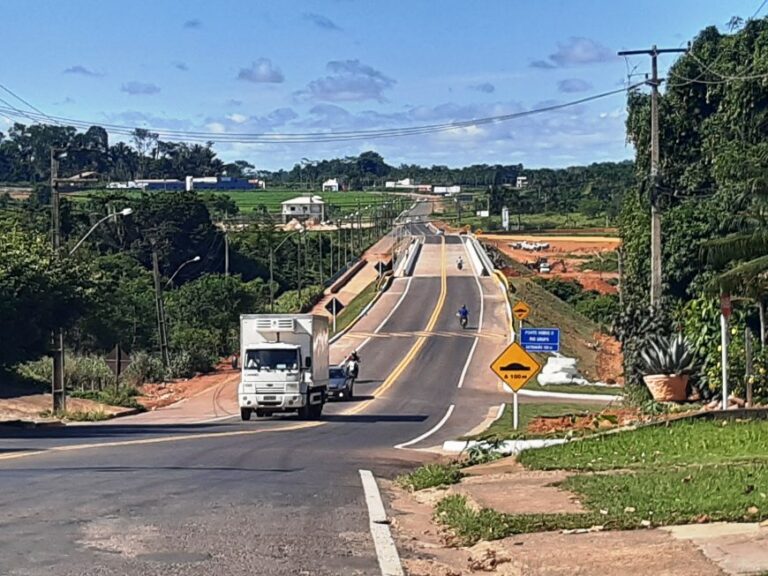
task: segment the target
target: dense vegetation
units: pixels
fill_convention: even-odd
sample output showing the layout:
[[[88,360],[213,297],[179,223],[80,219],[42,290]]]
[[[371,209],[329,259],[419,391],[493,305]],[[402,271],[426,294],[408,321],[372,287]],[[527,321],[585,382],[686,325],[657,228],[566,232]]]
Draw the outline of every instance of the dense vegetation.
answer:
[[[744,328],[748,326],[758,333],[757,305],[762,306],[768,260],[764,255],[766,247],[765,200],[768,191],[765,175],[768,164],[768,92],[764,90],[768,69],[768,20],[750,20],[739,30],[723,35],[714,26],[701,31],[688,52],[671,67],[665,92],[659,97],[661,166],[657,190],[646,177],[625,199],[621,220],[624,260],[622,284],[625,309],[616,331],[624,345],[627,381],[639,398],[645,394],[637,364],[638,352],[650,334],[681,329],[702,359],[702,367],[694,382],[706,395],[716,390],[719,376],[718,353],[719,340],[717,292],[722,288],[744,297],[732,322],[734,337],[731,346],[731,385],[743,395],[745,368],[743,349]],[[627,135],[637,149],[636,164],[639,174],[649,174],[650,155],[650,96],[639,92],[631,92],[628,101]],[[649,207],[652,200],[662,209],[664,303],[649,315]]]
[[[365,218],[376,215],[375,225],[365,229],[344,229],[328,232],[288,233],[274,227],[270,217],[258,214],[246,224],[229,231],[229,275],[225,275],[225,231],[214,223],[227,197],[202,195],[192,192],[153,193],[100,195],[73,202],[63,198],[61,207],[62,259],[55,258],[51,246],[50,207],[41,203],[39,194],[23,202],[4,198],[0,206],[0,339],[4,344],[0,353],[0,371],[7,373],[15,366],[32,361],[21,373],[45,381],[51,361],[41,360],[50,348],[50,331],[60,325],[66,329],[65,343],[73,355],[68,364],[102,386],[107,367],[95,358],[119,345],[141,361],[134,370],[133,383],[167,374],[178,376],[209,370],[220,357],[236,350],[239,314],[270,310],[270,292],[275,292],[275,311],[290,312],[308,308],[321,296],[324,285],[390,226],[393,218],[403,205],[379,203]],[[156,253],[163,294],[171,361],[165,373],[157,369],[156,352],[159,348],[152,253]],[[128,206],[134,213],[102,222],[72,255],[66,256],[97,221]],[[274,285],[270,291],[269,252],[274,249]],[[66,376],[73,388],[88,388],[80,382],[80,373]],[[78,362],[79,356],[92,355],[94,362]]]

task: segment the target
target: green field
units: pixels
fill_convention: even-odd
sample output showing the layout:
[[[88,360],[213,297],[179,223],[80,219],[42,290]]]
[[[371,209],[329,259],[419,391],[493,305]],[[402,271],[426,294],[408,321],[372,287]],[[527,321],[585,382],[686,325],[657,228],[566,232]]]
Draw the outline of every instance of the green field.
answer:
[[[199,190],[200,195],[215,194],[230,197],[237,205],[241,213],[246,214],[253,212],[263,206],[271,213],[280,213],[282,201],[301,196],[317,195],[321,197],[327,205],[345,214],[355,212],[359,208],[373,207],[391,201],[395,202],[395,208],[399,207],[398,203],[402,203],[404,208],[411,200],[405,197],[377,192],[324,192],[300,190],[249,190],[217,191]],[[90,195],[123,193],[128,196],[140,194],[136,191],[114,190],[100,190],[87,193],[73,195],[74,198],[83,198]]]

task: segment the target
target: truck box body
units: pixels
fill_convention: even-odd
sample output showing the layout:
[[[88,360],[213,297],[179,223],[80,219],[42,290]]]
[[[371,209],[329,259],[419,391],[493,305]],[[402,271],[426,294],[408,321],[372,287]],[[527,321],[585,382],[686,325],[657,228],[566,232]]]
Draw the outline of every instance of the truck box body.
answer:
[[[252,410],[258,415],[267,415],[275,412],[298,411],[306,410],[310,405],[321,408],[325,401],[329,371],[328,321],[326,317],[307,314],[260,314],[241,316],[241,379],[238,391],[238,399],[243,418],[248,419]]]

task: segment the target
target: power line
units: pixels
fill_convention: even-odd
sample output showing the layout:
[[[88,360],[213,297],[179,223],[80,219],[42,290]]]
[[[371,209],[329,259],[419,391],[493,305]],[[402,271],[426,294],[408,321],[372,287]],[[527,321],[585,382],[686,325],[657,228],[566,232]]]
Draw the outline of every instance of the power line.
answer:
[[[235,143],[311,143],[349,141],[376,138],[388,138],[431,134],[503,122],[529,116],[551,112],[575,106],[625,92],[641,86],[643,82],[604,92],[567,102],[510,114],[478,118],[469,120],[409,127],[369,130],[303,133],[230,133],[226,134],[207,132],[170,130],[151,128],[141,128],[152,133],[165,137],[197,142],[208,141]],[[0,107],[0,111],[12,115],[21,113],[29,118],[38,120],[42,117],[53,120],[61,121],[73,126],[83,128],[98,125],[114,133],[132,136],[136,128],[122,125],[99,123],[35,113],[25,113],[11,106],[10,109]]]
[[[752,19],[754,19],[762,10],[768,2],[768,0],[763,0],[762,2],[753,14],[751,18]]]
[[[42,115],[58,125],[60,123],[58,122],[38,108],[5,86],[0,82],[0,88],[36,112]]]

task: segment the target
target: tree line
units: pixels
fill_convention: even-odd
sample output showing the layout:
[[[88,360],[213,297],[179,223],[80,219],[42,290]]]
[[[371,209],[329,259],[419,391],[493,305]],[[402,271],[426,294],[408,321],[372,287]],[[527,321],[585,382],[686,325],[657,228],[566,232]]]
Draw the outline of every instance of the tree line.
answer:
[[[730,379],[735,393],[743,395],[746,381],[745,330],[764,341],[768,226],[765,216],[768,202],[768,94],[764,86],[768,71],[768,19],[737,22],[727,34],[711,26],[699,32],[688,53],[680,57],[668,72],[669,80],[659,100],[661,162],[657,181],[650,179],[651,104],[649,94],[634,90],[628,97],[627,134],[636,149],[638,183],[625,197],[621,218],[623,273],[621,281],[624,310],[615,328],[624,345],[626,378],[631,390],[644,399],[638,352],[659,334],[683,333],[700,361],[700,368],[691,381],[703,396],[716,395],[720,381],[719,293],[729,293],[738,298],[730,336]],[[662,257],[664,297],[661,305],[649,311],[650,254],[650,207],[653,202],[662,212]],[[755,358],[761,369],[754,369],[764,397],[768,397],[764,349],[759,349]]]

